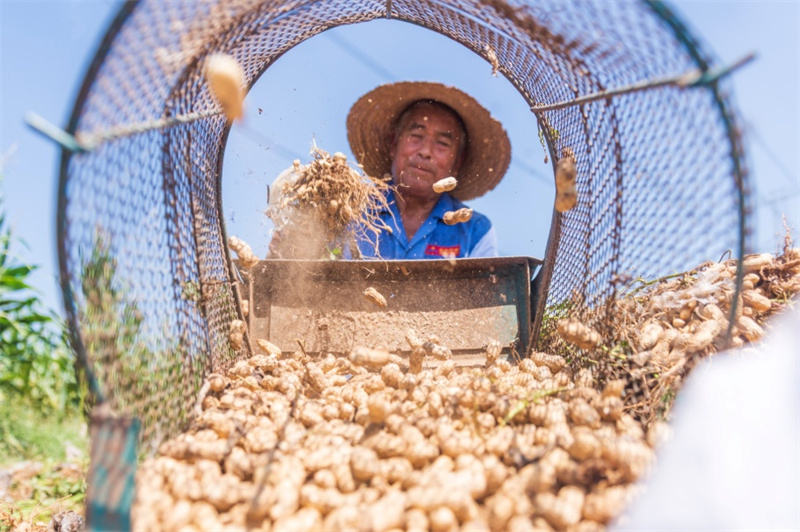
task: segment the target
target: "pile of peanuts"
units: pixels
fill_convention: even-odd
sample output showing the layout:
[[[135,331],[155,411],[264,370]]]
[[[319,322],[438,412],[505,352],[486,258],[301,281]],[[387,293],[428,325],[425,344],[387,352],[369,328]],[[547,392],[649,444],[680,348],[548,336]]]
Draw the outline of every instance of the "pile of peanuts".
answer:
[[[623,412],[622,381],[609,382],[602,391],[594,389],[590,372],[572,373],[562,357],[537,353],[515,365],[501,356],[499,343],[487,346],[485,367],[458,368],[446,348],[432,340],[422,342],[408,331],[412,354],[408,359],[380,350],[359,347],[348,357],[313,358],[301,352],[260,354],[239,362],[224,374],[208,375],[200,412],[191,429],[161,445],[158,456],[144,462],[137,473],[137,496],[133,514],[135,530],[462,530],[600,530],[622,511],[635,489],[633,484],[647,469],[658,430],[645,434],[639,423]],[[436,369],[422,369],[427,356],[441,359]]]
[[[777,257],[767,253],[744,256],[742,264],[744,274],[741,292],[736,294],[734,281],[737,273],[738,261],[733,260],[708,264],[692,273],[663,283],[642,297],[629,297],[616,301],[621,311],[616,322],[620,323],[620,329],[628,333],[635,354],[631,357],[636,366],[643,367],[642,372],[664,372],[683,365],[691,357],[697,358],[730,347],[739,347],[762,338],[765,333],[762,325],[765,319],[780,306],[779,301],[787,299],[800,290],[800,248],[789,248]],[[734,323],[730,324],[732,304],[736,303]],[[729,328],[731,332],[730,343],[726,342]]]
[[[570,368],[563,357],[536,352],[517,362],[507,360],[496,341],[487,345],[483,367],[457,367],[450,351],[435,338],[421,339],[408,330],[409,357],[363,346],[344,356],[311,356],[301,351],[285,353],[264,339],[257,342],[263,352],[207,377],[199,398],[196,418],[189,430],[161,444],[158,455],[145,461],[138,470],[132,529],[139,531],[250,530],[456,531],[601,530],[620,516],[641,487],[637,483],[652,465],[655,448],[669,430],[663,422],[642,423],[628,412],[627,379],[604,379],[602,387],[590,370]],[[730,300],[730,263],[705,267],[697,278],[660,289],[627,303],[632,322],[649,321],[633,333],[631,358],[648,367],[712,346],[727,325],[725,313]],[[741,308],[733,336],[747,342],[761,334],[745,317],[755,323],[766,304],[775,294],[766,267],[749,257]],[[781,262],[781,268],[798,268],[800,253]],[[797,284],[798,274],[780,275],[775,282]]]
[[[584,350],[585,359],[591,361],[596,382],[602,383],[609,379],[625,379],[625,411],[634,416],[646,430],[654,420],[667,418],[673,402],[687,375],[699,361],[725,349],[740,347],[763,338],[769,317],[783,308],[792,296],[800,291],[800,249],[787,246],[776,257],[769,253],[748,255],[742,260],[743,280],[741,290],[737,292],[735,283],[739,261],[733,260],[716,263],[705,263],[690,271],[650,282],[614,300],[612,315],[601,317],[603,335],[574,317],[558,321],[558,334],[566,342]]]

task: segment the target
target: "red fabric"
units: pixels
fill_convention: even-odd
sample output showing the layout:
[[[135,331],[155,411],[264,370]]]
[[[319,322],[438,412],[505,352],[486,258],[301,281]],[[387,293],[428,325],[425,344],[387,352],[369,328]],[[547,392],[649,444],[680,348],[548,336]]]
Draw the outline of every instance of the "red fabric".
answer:
[[[459,254],[461,246],[460,245],[450,246],[440,246],[432,244],[428,244],[425,250],[425,255],[430,256],[453,257],[457,257]]]

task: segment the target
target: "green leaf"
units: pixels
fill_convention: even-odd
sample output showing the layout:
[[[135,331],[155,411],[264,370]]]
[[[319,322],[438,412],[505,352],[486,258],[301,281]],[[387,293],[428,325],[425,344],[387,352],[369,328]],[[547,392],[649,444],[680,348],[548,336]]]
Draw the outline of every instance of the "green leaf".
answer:
[[[0,400],[5,402],[14,397],[23,399],[42,412],[63,412],[66,407],[79,405],[80,401],[71,353],[65,342],[63,322],[51,310],[45,309],[36,291],[27,281],[30,274],[37,266],[22,263],[17,257],[10,254],[13,238],[7,225],[0,194]]]
[[[27,284],[20,278],[18,276],[10,275],[9,276],[5,271],[4,274],[0,276],[0,290],[7,291],[29,290],[32,288]]]

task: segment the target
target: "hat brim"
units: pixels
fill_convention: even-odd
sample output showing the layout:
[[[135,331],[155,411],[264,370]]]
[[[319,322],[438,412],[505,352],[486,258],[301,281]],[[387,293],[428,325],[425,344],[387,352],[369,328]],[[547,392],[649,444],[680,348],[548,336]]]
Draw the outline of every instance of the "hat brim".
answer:
[[[511,149],[510,142],[504,128],[487,110],[471,97],[458,89],[437,83],[425,82],[400,82],[380,86],[361,97],[351,108],[347,118],[348,139],[353,153],[368,176],[381,177],[391,172],[391,146],[395,126],[401,113],[412,103],[419,100],[435,100],[447,105],[459,114],[465,126],[468,140],[465,157],[457,175],[458,185],[450,194],[461,201],[477,198],[492,190],[502,179],[510,163]]]

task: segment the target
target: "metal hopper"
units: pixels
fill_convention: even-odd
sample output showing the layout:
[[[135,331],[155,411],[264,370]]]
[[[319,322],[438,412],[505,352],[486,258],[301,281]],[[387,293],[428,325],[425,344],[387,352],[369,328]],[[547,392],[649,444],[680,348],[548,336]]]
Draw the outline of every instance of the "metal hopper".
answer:
[[[530,347],[533,316],[538,292],[532,278],[543,261],[528,257],[503,257],[443,260],[357,261],[325,261],[265,260],[246,270],[242,270],[242,298],[249,300],[249,330],[253,351],[258,351],[255,341],[262,337],[284,350],[302,349],[310,353],[348,353],[356,346],[381,347],[403,354],[411,352],[404,333],[411,329],[421,338],[435,337],[451,349],[459,366],[482,362],[484,349],[490,340],[500,340],[505,353],[525,354]],[[384,308],[365,297],[364,291],[371,286],[387,300]]]

